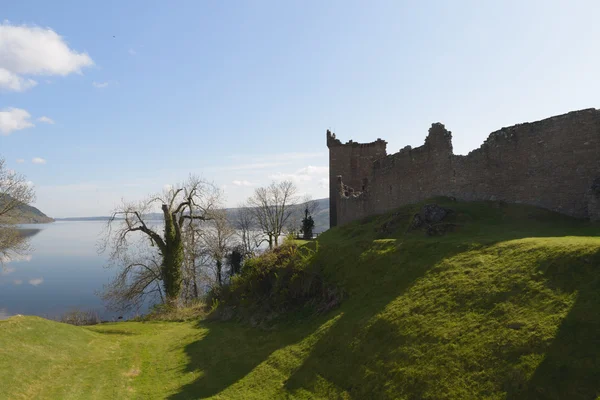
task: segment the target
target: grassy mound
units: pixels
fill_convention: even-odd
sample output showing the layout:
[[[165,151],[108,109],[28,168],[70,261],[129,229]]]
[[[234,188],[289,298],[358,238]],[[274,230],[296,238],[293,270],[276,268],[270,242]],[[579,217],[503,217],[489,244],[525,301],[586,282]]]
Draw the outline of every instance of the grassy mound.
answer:
[[[442,236],[427,236],[424,230],[406,231],[419,205],[331,230],[319,237],[319,246],[311,261],[328,282],[333,282],[347,294],[340,307],[323,314],[308,316],[297,311],[266,330],[235,322],[197,321],[105,324],[86,328],[74,327],[31,317],[14,317],[0,324],[0,398],[154,398],[189,399],[213,397],[223,399],[318,398],[337,399],[595,399],[600,393],[600,226],[526,206],[491,203],[463,203],[436,198],[435,202],[454,211],[444,222],[454,228]]]

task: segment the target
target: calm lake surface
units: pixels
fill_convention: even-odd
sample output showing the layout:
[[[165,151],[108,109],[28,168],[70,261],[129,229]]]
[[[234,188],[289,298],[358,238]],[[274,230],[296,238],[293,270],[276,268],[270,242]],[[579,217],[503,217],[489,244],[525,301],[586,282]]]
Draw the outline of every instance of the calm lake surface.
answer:
[[[22,225],[23,228],[40,229],[39,233],[30,238],[31,250],[29,254],[5,264],[0,271],[0,319],[16,314],[35,315],[50,318],[56,318],[66,311],[76,308],[97,311],[103,319],[112,319],[118,315],[106,311],[100,298],[96,295],[117,271],[105,268],[107,255],[98,255],[96,245],[107,222],[95,221],[76,222],[58,221],[51,224]]]

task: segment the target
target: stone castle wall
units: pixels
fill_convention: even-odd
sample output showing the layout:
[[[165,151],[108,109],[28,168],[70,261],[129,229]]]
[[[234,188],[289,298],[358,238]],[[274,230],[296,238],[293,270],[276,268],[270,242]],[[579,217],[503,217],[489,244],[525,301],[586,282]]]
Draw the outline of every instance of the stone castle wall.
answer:
[[[380,139],[370,144],[347,143],[343,145],[331,132],[327,131],[327,142],[330,152],[330,190],[331,226],[341,225],[366,216],[383,213],[398,207],[436,196],[451,196],[464,200],[497,200],[535,205],[579,218],[600,219],[600,110],[590,109],[573,112],[532,123],[520,124],[493,132],[481,147],[464,156],[453,154],[451,133],[440,123],[433,124],[423,146],[412,148],[408,146],[396,154],[386,155],[386,142]]]

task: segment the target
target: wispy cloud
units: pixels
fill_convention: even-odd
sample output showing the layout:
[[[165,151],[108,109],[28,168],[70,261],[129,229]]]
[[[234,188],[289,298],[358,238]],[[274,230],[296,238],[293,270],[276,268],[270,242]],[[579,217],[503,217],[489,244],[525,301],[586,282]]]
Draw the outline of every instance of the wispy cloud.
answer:
[[[92,85],[96,88],[102,89],[107,87],[109,84],[109,82],[94,82],[96,81],[92,82]]]
[[[37,164],[46,164],[47,162],[44,158],[36,157],[32,159],[32,163]]]
[[[133,49],[129,49],[128,52],[131,56],[133,56],[137,55],[137,52]]]
[[[55,121],[50,118],[46,116],[41,116],[43,117],[38,118],[38,121],[43,123],[50,124],[55,124]]]
[[[19,159],[17,159],[16,162],[20,164],[25,162],[25,160],[21,158]]]
[[[38,286],[44,282],[44,279],[42,278],[34,278],[29,280],[28,283],[34,286]]]
[[[276,167],[285,165],[290,164],[285,162],[256,162],[258,163],[239,164],[220,167],[209,168],[207,169],[222,171],[241,171],[256,170]]]
[[[290,152],[288,153],[266,154],[255,156],[250,156],[243,154],[235,155],[231,155],[226,158],[237,162],[234,164],[220,167],[208,168],[212,170],[225,171],[248,171],[279,167],[294,164],[294,162],[314,158],[325,157],[327,153],[321,152]]]
[[[79,53],[69,48],[61,36],[51,29],[24,25],[13,25],[8,22],[2,22],[0,26],[0,90],[4,90],[21,92],[36,86],[37,82],[29,77],[30,75],[64,76],[74,73],[80,73],[83,68],[93,65],[93,61],[87,53]]]
[[[297,182],[302,182],[311,181],[316,178],[320,181],[323,177],[327,175],[329,170],[328,167],[311,166],[307,166],[298,170],[293,173],[278,173],[270,175],[270,178],[274,180],[291,180]]]
[[[76,184],[53,185],[41,186],[37,188],[57,193],[60,192],[84,192],[97,191],[102,187],[95,183],[74,183]]]
[[[15,268],[8,266],[3,266],[5,267],[0,267],[0,275],[8,275],[15,271]]]
[[[16,285],[21,285],[23,282],[23,280],[19,279],[15,279],[14,281],[13,279],[13,284]]]
[[[246,180],[235,180],[231,182],[233,183],[232,184],[236,186],[245,186],[249,187],[254,185],[250,182]]]
[[[22,92],[31,88],[37,85],[37,83],[35,80],[28,78],[24,78],[4,68],[0,68],[0,88],[9,91]]]
[[[325,152],[287,152],[289,153],[265,154],[253,156],[249,156],[244,154],[232,155],[228,156],[229,159],[238,160],[245,160],[249,162],[268,162],[285,161],[287,162],[292,161],[309,159],[321,157],[324,157],[328,154]]]
[[[5,136],[11,134],[12,132],[28,128],[35,126],[30,120],[31,116],[26,110],[18,108],[7,108],[0,111],[0,134]]]

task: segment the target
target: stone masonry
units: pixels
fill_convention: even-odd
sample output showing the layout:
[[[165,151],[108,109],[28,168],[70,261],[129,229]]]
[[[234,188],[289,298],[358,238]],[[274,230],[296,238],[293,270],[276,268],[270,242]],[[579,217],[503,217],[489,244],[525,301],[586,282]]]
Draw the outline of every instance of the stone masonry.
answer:
[[[387,155],[385,141],[380,139],[372,143],[362,144],[350,141],[344,144],[327,130],[327,144],[330,154],[330,226],[342,225],[365,216],[383,213],[403,205],[421,201],[434,196],[450,196],[464,200],[494,200],[534,205],[575,217],[600,221],[600,110],[585,109],[535,122],[520,124],[491,133],[482,146],[465,156],[453,154],[451,133],[440,123],[433,123],[423,146],[412,148],[408,146],[394,154]]]

